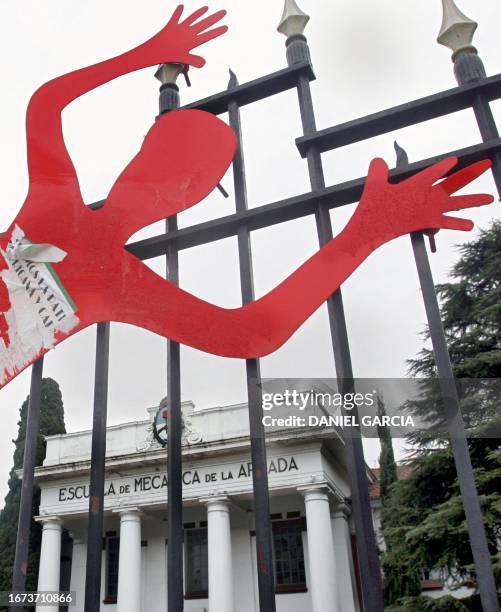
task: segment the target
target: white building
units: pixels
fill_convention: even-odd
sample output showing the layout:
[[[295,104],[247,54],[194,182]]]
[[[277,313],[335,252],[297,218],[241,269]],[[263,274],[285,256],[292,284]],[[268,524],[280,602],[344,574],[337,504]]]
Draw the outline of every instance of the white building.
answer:
[[[247,405],[239,405],[195,411],[193,403],[185,402],[182,407],[185,421],[183,458],[185,549],[185,611],[190,612],[258,612],[258,603],[252,486]],[[295,429],[270,435],[268,441],[269,478],[274,546],[278,612],[358,612],[358,573],[355,569],[354,535],[346,499],[349,495],[343,445],[340,437],[323,437],[321,432]],[[109,612],[165,612],[167,587],[166,536],[166,450],[153,438],[152,425],[158,408],[151,408],[148,419],[107,428],[106,487],[102,568],[102,610]],[[83,610],[85,577],[91,430],[48,437],[45,463],[35,473],[41,490],[40,521],[43,525],[39,590],[76,590],[77,602],[75,612]]]

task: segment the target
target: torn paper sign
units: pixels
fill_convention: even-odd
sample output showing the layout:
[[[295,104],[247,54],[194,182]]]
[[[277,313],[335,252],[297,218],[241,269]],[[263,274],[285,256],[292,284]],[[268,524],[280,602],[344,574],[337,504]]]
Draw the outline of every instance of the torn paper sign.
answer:
[[[55,333],[67,333],[78,325],[79,319],[75,314],[77,307],[65,289],[51,263],[57,263],[64,259],[66,253],[57,247],[49,244],[33,244],[26,238],[22,229],[16,225],[5,251],[0,250],[8,268],[1,271],[0,276],[7,289],[11,308],[3,314],[5,321],[5,331],[0,338],[0,384],[37,357],[42,350],[54,347]]]

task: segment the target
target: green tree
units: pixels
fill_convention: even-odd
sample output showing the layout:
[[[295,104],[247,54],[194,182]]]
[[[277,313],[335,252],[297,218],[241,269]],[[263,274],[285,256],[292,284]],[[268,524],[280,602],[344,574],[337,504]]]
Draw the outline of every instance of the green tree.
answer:
[[[12,572],[14,560],[18,515],[21,491],[21,479],[16,475],[16,470],[22,469],[26,434],[26,426],[29,397],[24,402],[20,410],[20,419],[18,423],[18,438],[14,441],[15,447],[13,461],[13,467],[10,473],[8,485],[9,489],[5,499],[5,504],[0,515],[0,590],[10,590],[12,581]],[[37,443],[36,465],[41,465],[45,457],[46,447],[44,436],[65,433],[64,408],[59,385],[49,377],[42,380],[41,397],[40,428]],[[36,590],[41,540],[41,526],[32,520],[28,566],[27,585],[27,590]],[[40,489],[35,486],[33,498],[32,516],[38,515],[40,499]]]
[[[452,269],[451,282],[436,287],[441,303],[441,313],[455,375],[458,379],[462,413],[470,436],[469,445],[488,538],[498,582],[501,583],[501,560],[497,547],[501,537],[501,395],[498,381],[501,377],[501,222],[494,222],[489,229],[482,231],[477,239],[460,247],[460,259]],[[425,348],[409,363],[411,375],[423,378],[421,399],[413,403],[412,408],[427,426],[408,437],[416,449],[412,462],[412,471],[409,478],[394,485],[383,513],[383,530],[387,542],[394,543],[383,557],[386,583],[391,587],[386,590],[386,600],[392,611],[449,609],[454,603],[444,597],[433,604],[409,596],[409,583],[400,584],[399,562],[415,568],[442,571],[453,587],[468,586],[476,589],[476,577],[454,463],[447,437],[437,384],[429,379],[437,376],[432,350]],[[461,602],[469,610],[479,610],[478,595]],[[421,606],[444,606],[436,609]]]
[[[385,539],[386,550],[383,561],[385,600],[392,601],[404,596],[416,596],[420,594],[421,570],[408,556],[405,544],[405,533],[400,524],[410,520],[402,521],[402,517],[397,518],[391,513],[383,512],[382,520]],[[390,428],[385,426],[378,426],[378,434],[381,449],[379,458],[380,472],[379,476],[381,504],[384,510],[390,504],[393,509],[399,496],[393,494],[394,484],[398,481],[397,466],[395,460]],[[386,416],[386,410],[382,398],[378,396],[378,416]],[[405,512],[412,512],[412,508],[404,504],[400,503]]]
[[[380,496],[383,506],[384,506],[388,496],[391,485],[398,480],[397,471],[397,465],[395,459],[390,428],[381,424],[377,429],[380,442],[380,453],[379,460],[380,472],[379,476],[380,488]],[[386,416],[386,411],[383,399],[378,395],[378,417]]]

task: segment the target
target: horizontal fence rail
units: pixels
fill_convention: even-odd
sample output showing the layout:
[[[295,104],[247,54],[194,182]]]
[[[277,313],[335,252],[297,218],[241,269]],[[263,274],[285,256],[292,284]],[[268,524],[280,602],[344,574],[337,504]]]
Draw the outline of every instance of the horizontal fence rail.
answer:
[[[316,79],[310,62],[304,62],[243,84],[234,86],[222,92],[181,107],[181,109],[194,109],[206,111],[218,115],[227,112],[230,104],[236,104],[239,108],[293,89],[297,86],[298,77],[304,75],[310,81]]]
[[[175,242],[178,249],[183,250],[238,235],[239,228],[244,227],[250,231],[262,229],[272,225],[298,219],[315,213],[315,208],[319,202],[331,209],[358,202],[361,197],[365,183],[366,177],[356,179],[268,204],[249,209],[243,212],[236,213],[142,240],[127,245],[126,249],[143,261],[165,254],[169,244]],[[447,157],[454,156],[459,159],[459,163],[450,173],[477,161],[492,157],[495,153],[501,153],[501,138],[415,162],[405,167],[391,170],[390,177],[394,183],[407,178]]]
[[[406,103],[329,128],[321,130],[316,133],[296,139],[296,143],[301,155],[305,157],[310,146],[314,145],[318,151],[325,152],[400,129],[474,107],[480,93],[488,102],[501,98],[501,74],[474,83],[453,88],[446,91]]]

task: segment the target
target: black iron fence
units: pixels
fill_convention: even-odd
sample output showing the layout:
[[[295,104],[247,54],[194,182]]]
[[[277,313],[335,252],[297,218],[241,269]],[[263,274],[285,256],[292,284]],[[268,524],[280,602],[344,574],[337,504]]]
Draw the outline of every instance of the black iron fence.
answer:
[[[127,249],[143,261],[165,254],[169,281],[178,283],[178,255],[180,251],[233,236],[237,236],[242,303],[254,300],[252,255],[250,237],[252,231],[311,215],[315,218],[319,245],[323,247],[333,236],[329,210],[359,201],[366,177],[330,186],[325,183],[321,153],[471,107],[474,112],[482,139],[480,144],[409,164],[403,154],[390,178],[395,182],[405,179],[441,159],[453,155],[459,158],[460,168],[487,157],[493,161],[492,170],[497,188],[501,194],[501,141],[490,107],[490,102],[501,97],[501,75],[487,78],[481,59],[473,47],[468,46],[456,52],[453,58],[458,87],[323,130],[317,130],[309,82],[315,79],[306,38],[300,33],[287,38],[287,68],[241,85],[232,73],[227,90],[186,106],[217,114],[228,113],[230,125],[237,135],[239,144],[233,164],[235,213],[180,229],[175,217],[166,221],[166,233],[128,245]],[[307,162],[311,187],[309,192],[252,209],[248,208],[240,112],[242,107],[295,88],[304,132],[296,141],[298,151]],[[89,506],[85,611],[94,612],[100,609],[102,532],[106,441],[106,425],[110,323],[97,325],[96,363]],[[183,611],[183,541],[181,457],[181,373],[179,344],[167,341],[168,445],[168,611]],[[254,498],[258,568],[259,608],[261,612],[274,612],[275,596],[265,439],[262,421],[262,403],[259,388],[260,360],[250,359],[246,361]],[[345,444],[364,608],[374,612],[383,611],[381,572],[372,519],[367,477],[361,435],[346,436]],[[486,612],[499,611],[497,594],[483,522],[462,420],[456,404],[451,403],[447,417],[483,607]],[[33,365],[23,477],[23,482],[13,582],[13,590],[23,590],[25,585],[34,465],[34,449],[38,425],[43,359]],[[423,233],[410,236],[428,320],[438,372],[444,397],[457,397]],[[344,314],[342,293],[339,289],[328,301],[328,315],[337,376],[341,383],[340,391],[349,391],[354,385],[349,342]],[[180,108],[178,86],[165,82],[160,89],[160,114]],[[98,208],[102,202],[90,206]]]

